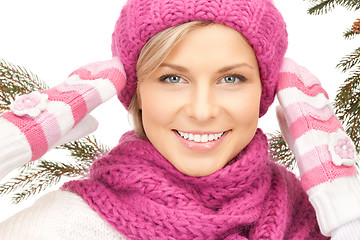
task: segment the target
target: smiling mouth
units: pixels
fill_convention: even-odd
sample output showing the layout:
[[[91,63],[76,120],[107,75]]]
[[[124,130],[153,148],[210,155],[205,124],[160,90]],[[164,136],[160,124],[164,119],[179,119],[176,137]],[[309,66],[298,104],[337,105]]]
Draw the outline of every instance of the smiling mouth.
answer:
[[[205,143],[215,141],[221,138],[227,131],[223,132],[207,134],[200,134],[183,132],[176,130],[175,130],[179,136],[186,140],[191,141],[198,143]]]

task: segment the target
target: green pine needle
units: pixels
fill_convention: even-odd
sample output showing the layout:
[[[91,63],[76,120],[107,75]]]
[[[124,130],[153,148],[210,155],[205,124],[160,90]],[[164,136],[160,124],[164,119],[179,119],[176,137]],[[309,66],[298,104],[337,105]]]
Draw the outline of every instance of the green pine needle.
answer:
[[[345,80],[343,85],[341,85],[337,92],[334,105],[335,111],[340,121],[342,121],[345,127],[347,133],[353,141],[355,145],[358,153],[360,149],[360,91],[359,87],[360,83],[360,66],[357,66],[357,69],[351,73],[351,75]]]
[[[351,40],[355,38],[358,34],[356,33],[351,29],[347,29],[343,34],[343,37],[347,40]]]
[[[360,47],[356,49],[350,54],[342,58],[342,59],[336,67],[340,69],[343,72],[345,72],[349,70],[355,66],[359,64],[360,64]]]
[[[316,15],[325,14],[331,11],[338,5],[342,6],[349,10],[355,11],[359,9],[360,9],[360,1],[358,0],[321,0],[323,1],[316,0],[312,0],[313,6],[309,9],[308,10],[308,14]]]
[[[295,157],[291,151],[288,145],[283,137],[280,132],[276,132],[275,134],[270,134],[269,143],[269,149],[273,160],[281,165],[282,165],[291,171],[295,168],[296,164]]]
[[[308,10],[308,14],[314,15],[318,15],[327,13],[329,11],[333,10],[335,6],[335,0],[327,0],[325,1],[317,2],[309,9]]]

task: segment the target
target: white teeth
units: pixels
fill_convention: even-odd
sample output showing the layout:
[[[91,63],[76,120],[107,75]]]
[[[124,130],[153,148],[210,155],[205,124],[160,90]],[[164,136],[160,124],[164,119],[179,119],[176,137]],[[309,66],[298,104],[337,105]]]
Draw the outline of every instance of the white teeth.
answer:
[[[224,133],[224,132],[216,134],[198,134],[186,133],[178,131],[177,131],[181,137],[185,138],[184,139],[192,141],[205,143],[211,141],[218,140]]]
[[[209,136],[208,140],[211,141],[215,139],[215,138],[214,134],[209,134]]]
[[[194,140],[194,138],[193,134],[190,133],[189,136],[188,140],[192,140],[190,141]]]
[[[208,142],[209,136],[205,134],[201,136],[201,142]]]
[[[199,134],[195,134],[194,137],[194,141],[196,142],[200,142],[201,140],[201,136]]]

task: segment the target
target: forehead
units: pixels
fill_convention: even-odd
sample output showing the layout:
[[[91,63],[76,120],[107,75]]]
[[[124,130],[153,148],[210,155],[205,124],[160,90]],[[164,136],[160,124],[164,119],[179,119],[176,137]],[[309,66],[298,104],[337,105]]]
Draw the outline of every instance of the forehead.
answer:
[[[199,62],[212,62],[210,61],[226,64],[232,64],[234,61],[238,63],[241,62],[246,62],[258,68],[255,52],[241,33],[227,26],[220,24],[213,24],[201,27],[197,27],[190,31],[180,42],[176,44],[167,57],[164,62],[174,61],[178,61],[186,63],[189,65]]]

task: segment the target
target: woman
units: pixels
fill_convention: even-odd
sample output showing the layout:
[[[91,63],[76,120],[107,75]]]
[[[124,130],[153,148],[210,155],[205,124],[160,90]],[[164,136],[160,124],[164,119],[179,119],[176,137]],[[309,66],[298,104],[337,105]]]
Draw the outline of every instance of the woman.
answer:
[[[113,60],[84,67],[74,72],[62,86],[43,92],[38,102],[47,103],[36,112],[26,111],[15,103],[13,113],[4,113],[1,124],[15,125],[26,138],[30,154],[22,159],[35,160],[50,147],[64,141],[64,136],[76,134],[75,130],[83,127],[88,112],[116,91],[120,100],[134,117],[135,131],[124,134],[119,143],[109,154],[94,163],[88,179],[66,183],[60,191],[49,194],[32,207],[0,225],[0,235],[5,239],[39,239],[54,235],[60,239],[258,239],[327,239],[320,233],[314,210],[298,180],[283,168],[269,160],[266,136],[257,127],[258,118],[264,115],[273,101],[277,85],[283,112],[279,111],[283,129],[301,162],[303,184],[317,212],[322,233],[341,240],[348,234],[356,240],[357,211],[331,216],[340,212],[338,206],[356,198],[359,187],[352,164],[354,156],[337,159],[338,152],[330,153],[329,169],[336,172],[335,177],[330,177],[326,169],[313,173],[319,167],[315,163],[323,160],[321,155],[306,155],[301,149],[302,136],[319,129],[315,123],[294,129],[294,115],[301,117],[307,113],[302,94],[288,94],[294,86],[307,95],[326,95],[312,76],[293,62],[283,59],[287,44],[285,22],[270,1],[156,1],[130,0],[123,9],[113,35]],[[341,200],[334,201],[323,194],[326,189],[330,193],[342,186]],[[44,114],[52,115],[60,127],[57,134],[51,135],[52,130],[46,131],[52,122]],[[70,121],[58,109],[66,109],[60,102],[71,107]],[[344,139],[338,123],[334,123],[335,129],[327,132],[338,133],[334,138]],[[43,141],[37,140],[33,143],[35,128],[43,131]],[[123,63],[127,79],[125,87],[119,60]],[[290,113],[289,102],[298,104]],[[345,144],[345,152],[350,154],[351,146]],[[335,211],[328,207],[328,203],[335,205]],[[314,118],[323,118],[323,111]],[[26,105],[28,98],[19,102]]]

